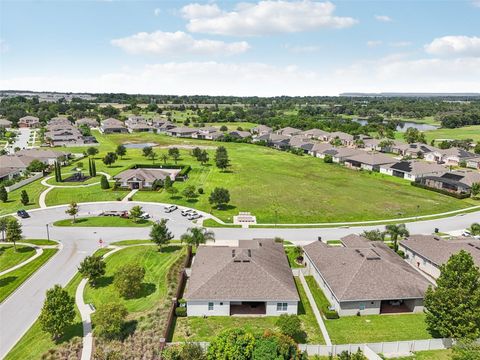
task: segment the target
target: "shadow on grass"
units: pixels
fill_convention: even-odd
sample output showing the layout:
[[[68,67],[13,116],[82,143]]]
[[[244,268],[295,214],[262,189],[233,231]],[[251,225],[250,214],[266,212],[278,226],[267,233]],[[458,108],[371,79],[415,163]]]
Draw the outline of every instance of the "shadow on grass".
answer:
[[[220,207],[216,207],[215,210],[219,211],[223,211],[232,210],[236,209],[236,206],[227,204],[228,205],[223,205],[219,208]]]
[[[196,198],[191,198],[193,199],[188,199],[187,202],[193,204],[198,202],[198,199]]]
[[[92,288],[97,289],[109,286],[110,285],[113,283],[113,276],[103,276],[105,277],[100,277],[96,282],[94,287]]]
[[[8,276],[4,278],[1,278],[0,281],[0,288],[5,286],[11,283],[17,279],[17,277],[15,276]]]
[[[35,251],[32,247],[19,247],[21,248],[17,248],[17,253],[26,253],[30,252]]]
[[[74,223],[73,221],[71,222],[76,224],[88,222],[89,219],[87,218],[77,218]]]
[[[308,338],[306,332],[302,330],[301,330],[293,337],[294,341],[299,344],[304,344],[306,343]]]
[[[182,247],[178,245],[167,245],[169,246],[165,246],[160,249],[160,252],[165,253],[171,253],[177,251],[179,251]]]
[[[156,289],[156,285],[152,283],[143,283],[142,282],[140,291],[138,293],[131,296],[126,296],[125,299],[138,299],[146,297],[154,293]]]
[[[60,338],[55,341],[56,344],[61,344],[70,341],[72,338],[77,337],[82,337],[83,333],[83,331],[82,322],[76,322],[66,327],[65,332]]]

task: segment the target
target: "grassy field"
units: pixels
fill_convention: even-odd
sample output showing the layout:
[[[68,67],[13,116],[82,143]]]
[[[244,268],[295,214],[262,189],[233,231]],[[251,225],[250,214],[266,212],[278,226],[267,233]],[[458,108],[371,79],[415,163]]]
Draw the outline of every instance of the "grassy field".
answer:
[[[175,196],[161,192],[140,191],[134,195],[134,200],[142,201],[171,202],[200,209],[214,214],[227,222],[232,222],[232,216],[241,211],[251,211],[260,223],[304,223],[372,220],[423,215],[464,208],[472,205],[472,200],[459,200],[419,188],[412,187],[408,181],[380,174],[363,171],[353,171],[337,165],[326,164],[319,159],[308,156],[298,156],[263,147],[247,144],[221,143],[228,150],[232,165],[227,172],[222,172],[211,163],[206,166],[201,165],[185,150],[181,150],[182,159],[178,163],[193,165],[187,182],[174,185],[181,191],[187,185],[204,188],[204,194],[192,200],[184,199],[179,193]],[[96,161],[98,171],[103,171],[115,175],[134,163],[149,163],[141,154],[141,149],[129,149],[127,155],[123,160],[119,160],[111,167],[105,166],[100,159],[107,151],[112,151],[117,145],[128,141],[137,143],[154,142],[161,146],[170,145],[204,145],[213,146],[219,143],[187,139],[180,139],[148,133],[121,135],[96,135],[100,145],[100,153]],[[78,202],[89,201],[115,200],[126,195],[126,192],[103,190],[98,186],[92,186],[87,189],[54,189],[47,196],[46,201],[48,205],[67,203],[74,199]],[[229,188],[232,203],[224,210],[212,210],[207,198],[213,189],[219,186]],[[157,149],[158,154],[165,153],[167,149]],[[209,150],[211,160],[215,151]]]
[[[59,250],[55,249],[44,249],[43,253],[39,257],[22,267],[4,275],[0,277],[0,302],[2,302],[25,281],[36,271],[52,257]]]
[[[89,178],[83,182],[65,182],[67,181],[60,182],[56,182],[55,177],[49,178],[46,182],[51,185],[70,186],[80,186],[100,182],[101,176],[102,175],[97,175],[97,176]],[[68,172],[66,173],[62,173],[62,179],[64,180],[68,178],[68,177],[72,175],[73,174]],[[88,169],[83,171],[84,175],[88,176]],[[83,162],[85,163],[85,159]]]
[[[436,350],[422,351],[416,352],[411,356],[395,358],[393,359],[397,360],[447,360],[452,358],[452,350],[450,349],[447,349],[443,350]]]
[[[135,313],[141,313],[151,309],[158,303],[159,299],[165,298],[167,289],[166,279],[167,273],[172,264],[181,256],[183,248],[178,246],[171,246],[167,247],[160,253],[156,247],[150,246],[140,246],[123,249],[106,258],[107,269],[105,275],[98,281],[98,285],[94,288],[87,286],[84,295],[84,299],[86,303],[92,303],[97,306],[102,303],[106,303],[117,300],[125,305],[130,314]],[[131,299],[126,299],[120,298],[113,285],[113,275],[120,266],[133,262],[142,265],[146,271],[142,291],[140,295]]]
[[[452,129],[448,129],[444,128],[425,132],[427,139],[428,143],[434,139],[472,139],[476,142],[480,142],[480,125],[473,126],[469,126],[458,128]]]
[[[256,334],[261,334],[266,330],[278,330],[275,324],[278,318],[273,316],[261,317],[234,317],[236,316],[222,317],[213,316],[205,318],[200,317],[180,318],[176,318],[176,324],[172,341],[210,341],[222,331],[231,328],[241,328]],[[301,300],[298,311],[299,317],[301,320],[306,337],[298,340],[302,342],[321,344],[325,343],[312,310],[300,281],[296,280],[297,287]]]
[[[68,327],[63,337],[56,343],[52,340],[48,334],[42,331],[39,321],[36,321],[7,355],[4,360],[36,360],[40,359],[42,354],[46,353],[50,349],[58,347],[76,337],[81,337],[83,333],[81,318],[77,308],[75,306],[76,316],[72,325]],[[76,289],[82,278],[78,272],[67,285],[65,288],[71,296],[75,296]]]
[[[131,219],[127,218],[106,216],[97,216],[95,217],[91,217],[77,218],[75,223],[72,223],[72,219],[66,219],[57,221],[53,223],[54,226],[65,227],[147,227],[152,225],[151,221],[142,219],[135,222]]]
[[[8,194],[8,202],[0,204],[0,215],[4,215],[10,213],[15,212],[20,209],[29,209],[38,207],[38,200],[41,192],[47,188],[40,183],[42,179],[40,179],[18,189],[14,190]],[[22,190],[26,190],[29,197],[30,203],[25,206],[20,202],[20,196]]]
[[[27,246],[17,245],[17,252],[13,245],[0,245],[0,272],[8,269],[26,260],[35,255],[35,249],[31,247]]]

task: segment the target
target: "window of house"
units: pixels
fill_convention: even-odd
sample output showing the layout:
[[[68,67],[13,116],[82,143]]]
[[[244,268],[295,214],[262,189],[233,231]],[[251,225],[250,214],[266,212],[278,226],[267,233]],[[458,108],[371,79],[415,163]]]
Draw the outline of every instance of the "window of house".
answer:
[[[288,305],[287,303],[277,303],[277,311],[287,311]]]
[[[359,310],[365,310],[366,306],[365,307],[365,303],[360,303],[359,308]]]
[[[208,310],[210,311],[214,310],[214,304],[213,302],[209,302],[208,305]]]

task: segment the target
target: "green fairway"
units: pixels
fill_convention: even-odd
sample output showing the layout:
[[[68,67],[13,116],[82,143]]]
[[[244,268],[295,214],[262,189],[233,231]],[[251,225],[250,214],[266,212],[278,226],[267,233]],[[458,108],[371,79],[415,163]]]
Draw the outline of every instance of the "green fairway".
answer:
[[[142,219],[135,222],[131,219],[114,216],[98,216],[92,217],[77,218],[74,224],[71,218],[57,221],[53,223],[54,226],[65,227],[147,227],[152,225],[151,221]]]
[[[353,171],[338,165],[326,164],[320,159],[307,156],[299,156],[256,145],[235,143],[223,143],[177,138],[147,133],[104,135],[95,134],[100,144],[100,153],[97,157],[97,171],[103,171],[115,175],[133,164],[139,163],[146,164],[150,163],[141,154],[141,149],[128,149],[127,155],[110,167],[105,166],[100,159],[108,151],[113,151],[118,144],[129,142],[145,143],[154,142],[160,146],[175,145],[180,146],[189,145],[215,146],[221,144],[227,148],[231,162],[230,170],[224,173],[215,167],[212,160],[205,166],[200,165],[190,154],[190,150],[182,150],[179,164],[192,166],[188,181],[175,183],[180,192],[174,196],[163,192],[139,191],[134,195],[133,200],[173,203],[192,207],[212,213],[226,222],[232,222],[232,217],[240,211],[249,211],[256,215],[259,223],[308,223],[375,220],[432,214],[465,208],[476,203],[469,199],[461,200],[411,186],[408,181],[381,174],[364,171]],[[46,203],[50,205],[68,203],[74,200],[79,202],[115,200],[125,196],[127,192],[100,189],[100,185],[87,188],[54,189],[47,196]],[[230,190],[231,202],[224,210],[212,209],[208,201],[209,194],[216,187],[224,187]],[[203,189],[205,193],[192,200],[185,199],[180,193],[188,184]],[[167,149],[155,148],[158,154],[166,153]],[[208,150],[211,160],[214,156],[214,150]]]
[[[270,316],[260,317],[212,316],[207,318],[197,317],[192,317],[176,318],[176,324],[172,341],[210,341],[222,331],[231,328],[241,328],[258,335],[262,334],[266,330],[277,330],[275,323],[279,317]],[[298,315],[302,323],[302,327],[306,334],[306,338],[302,339],[303,342],[318,344],[325,344],[324,340],[312,310],[300,281],[295,279],[301,300],[298,309]]]
[[[37,258],[24,266],[0,277],[0,302],[3,302],[6,298],[44,264],[59,250],[56,249],[44,249],[42,255]]]
[[[81,318],[77,308],[75,306],[76,316],[72,325],[67,328],[66,332],[56,344],[48,334],[42,331],[41,326],[38,320],[35,322],[6,356],[4,360],[37,360],[41,358],[42,354],[45,354],[48,350],[57,348],[63,345],[67,342],[75,338],[79,341],[83,334]],[[82,278],[78,272],[67,285],[65,288],[71,296],[75,296],[76,289]]]
[[[47,188],[41,184],[42,178],[33,182],[18,189],[14,190],[8,194],[8,202],[0,204],[0,215],[4,215],[10,213],[15,212],[20,209],[29,209],[38,207],[38,200],[41,192]],[[20,201],[21,192],[22,190],[26,191],[29,197],[30,203],[25,206]]]
[[[124,304],[130,313],[140,313],[151,309],[167,296],[167,275],[168,271],[172,265],[183,253],[183,247],[175,246],[166,247],[162,252],[158,251],[157,247],[151,246],[134,246],[136,247],[126,248],[119,251],[106,258],[107,269],[105,275],[98,281],[98,285],[94,288],[87,286],[84,295],[84,299],[86,303],[92,303],[97,306],[100,304],[110,302],[116,300]],[[130,299],[125,299],[121,298],[113,285],[113,276],[117,269],[123,265],[134,262],[142,265],[146,271],[142,292],[138,297]]]
[[[469,126],[451,129],[444,128],[425,132],[427,139],[428,143],[434,139],[472,139],[476,142],[480,142],[480,125],[473,126]]]
[[[0,272],[8,269],[26,260],[35,255],[35,249],[31,247],[27,246],[17,245],[17,250],[16,252],[13,245],[0,245]]]

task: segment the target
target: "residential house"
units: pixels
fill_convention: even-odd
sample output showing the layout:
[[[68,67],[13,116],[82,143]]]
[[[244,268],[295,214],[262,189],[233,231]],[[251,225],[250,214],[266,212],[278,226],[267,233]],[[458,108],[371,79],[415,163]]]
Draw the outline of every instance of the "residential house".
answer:
[[[438,150],[437,148],[426,144],[420,143],[411,143],[411,144],[395,141],[393,146],[391,148],[391,152],[401,155],[405,157],[418,158],[424,158],[427,154],[432,152]]]
[[[342,147],[334,147],[334,148],[327,150],[323,151],[323,157],[325,157],[325,155],[331,155],[334,163],[344,163],[346,159],[353,156],[358,155],[364,154],[364,151],[359,149]]]
[[[19,168],[5,167],[4,168],[3,163],[0,167],[0,181],[11,180],[20,175],[22,171]],[[3,156],[0,156],[0,160],[3,160]]]
[[[467,167],[476,169],[480,170],[480,156],[476,156],[478,157],[471,158],[467,160],[466,159],[466,163]]]
[[[53,165],[57,161],[63,163],[70,155],[69,153],[50,150],[28,149],[24,150],[21,150],[11,155],[4,155],[0,156],[0,179],[10,179],[25,172],[27,168],[34,160],[38,160],[47,165]]]
[[[405,259],[410,265],[436,279],[440,274],[440,266],[448,261],[451,256],[463,250],[471,254],[476,265],[480,267],[480,240],[473,238],[466,238],[462,237],[446,240],[436,235],[411,235],[406,239],[399,242],[399,249],[403,251],[405,255]]]
[[[476,156],[475,154],[467,151],[463,149],[454,147],[447,149],[436,149],[434,152],[428,153],[425,157],[426,160],[432,162],[443,163],[449,166],[459,166],[462,161],[466,161],[471,158],[475,158]]]
[[[380,153],[363,152],[363,153],[347,157],[344,162],[345,166],[356,169],[361,169],[373,171],[380,171],[380,166],[395,163],[396,161],[395,159],[387,155]]]
[[[381,173],[406,179],[412,181],[425,176],[438,176],[444,174],[447,170],[445,167],[439,164],[416,160],[403,160],[390,164],[380,165],[380,171]]]
[[[129,132],[152,132],[155,130],[154,126],[150,125],[147,121],[147,120],[140,116],[131,116],[125,121],[125,125],[126,125]]]
[[[34,116],[26,116],[21,118],[20,118],[18,122],[18,127],[21,128],[39,128],[41,124],[39,118]]]
[[[322,141],[328,141],[328,139],[330,135],[330,133],[322,130],[320,129],[314,129],[316,128],[312,129],[306,130],[300,133],[300,135],[304,136],[311,139],[314,139]]]
[[[419,313],[423,311],[423,303],[424,293],[430,284],[425,278],[382,242],[371,242],[358,236],[342,240],[344,246],[331,246],[319,241],[304,246],[304,259],[307,273],[313,276],[331,304],[331,308],[337,311],[340,316],[365,315],[406,312]]]
[[[278,316],[282,314],[297,314],[299,298],[291,269],[281,243],[277,243],[272,239],[240,240],[237,247],[223,246],[208,246],[202,245],[198,247],[191,269],[191,275],[187,283],[187,288],[184,297],[187,303],[187,316],[265,315],[270,316]]]
[[[10,128],[11,128],[12,124],[12,122],[6,119],[0,119],[0,128],[5,128],[3,129]]]
[[[355,141],[354,136],[340,131],[336,131],[338,132],[334,132],[330,133],[330,134],[326,140],[330,142],[337,140],[340,141],[341,145],[346,146],[353,146]]]
[[[124,171],[115,176],[114,175],[114,179],[120,187],[124,188],[133,189],[151,189],[155,181],[164,181],[168,176],[173,182],[180,171],[180,169],[147,168],[132,168]]]
[[[52,117],[47,123],[47,127],[60,126],[73,126],[72,122],[67,118],[65,117]]]
[[[82,118],[77,120],[76,119],[75,126],[79,127],[82,126],[86,126],[90,128],[94,128],[98,127],[99,124],[97,120],[92,118]]]
[[[233,138],[238,139],[246,139],[250,137],[251,137],[251,133],[247,131],[234,130],[234,131],[229,132],[228,135]]]
[[[105,134],[118,133],[126,133],[129,131],[128,130],[122,121],[113,118],[109,118],[101,122],[100,131]]]
[[[159,120],[157,121],[153,120],[152,122],[152,126],[153,126],[156,128],[158,133],[165,133],[169,130],[176,128],[176,125],[169,121],[165,121]]]
[[[45,136],[45,142],[52,146],[75,145],[81,145],[85,143],[85,140],[81,132],[69,122],[68,124],[57,121],[53,123],[55,125],[48,124],[46,129]]]
[[[224,136],[223,132],[219,131],[219,129],[215,127],[201,127],[203,128],[198,128],[196,132],[192,133],[192,138],[203,139],[211,140],[215,140]]]
[[[302,133],[302,130],[290,127],[286,127],[276,131],[275,133],[279,135],[289,136],[290,137],[296,135],[300,135],[298,134]]]
[[[324,158],[326,150],[327,151],[331,151],[336,149],[334,146],[328,143],[318,143],[318,142],[313,145],[311,150],[309,151],[309,155],[320,158]]]
[[[459,170],[457,171],[447,172],[441,175],[437,176],[425,176],[415,180],[419,183],[425,186],[433,189],[437,189],[453,193],[459,194],[463,194],[467,195],[471,193],[471,188],[474,183],[480,183],[480,173],[476,171],[466,170]]]
[[[193,137],[193,135],[197,133],[197,130],[193,128],[185,127],[176,127],[166,131],[166,134],[171,136],[180,137],[186,138]]]
[[[71,157],[71,153],[67,151],[62,151],[39,149],[24,149],[16,152],[14,156],[23,157],[23,156],[41,161],[47,165],[54,165],[55,162],[63,163]]]
[[[261,136],[269,134],[273,132],[273,130],[272,128],[265,125],[261,125],[261,124],[251,129],[251,133],[256,135]]]

